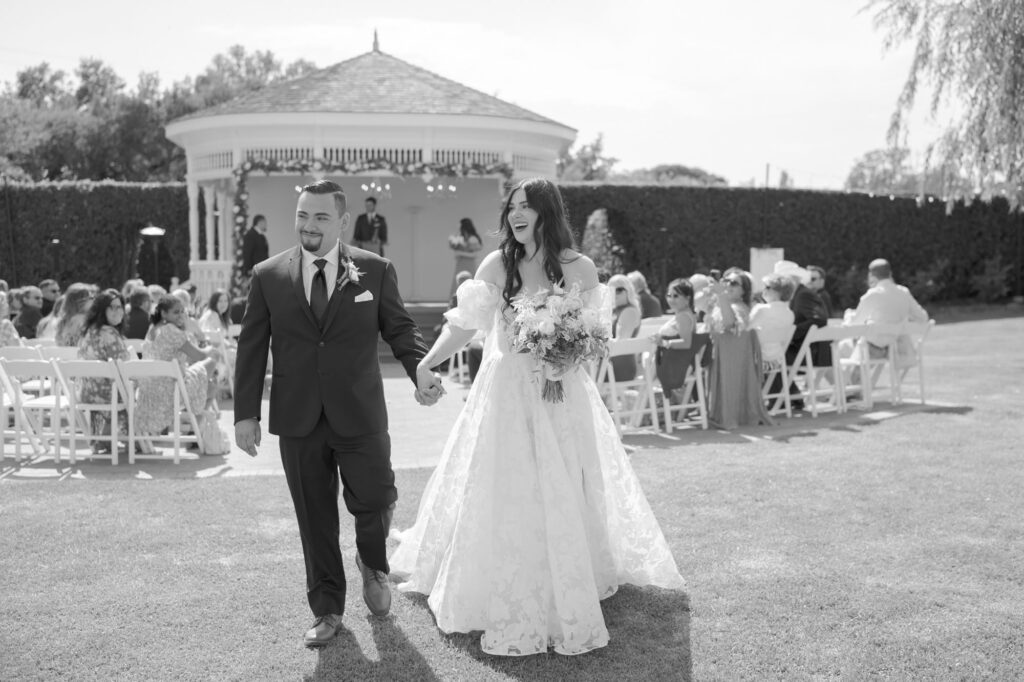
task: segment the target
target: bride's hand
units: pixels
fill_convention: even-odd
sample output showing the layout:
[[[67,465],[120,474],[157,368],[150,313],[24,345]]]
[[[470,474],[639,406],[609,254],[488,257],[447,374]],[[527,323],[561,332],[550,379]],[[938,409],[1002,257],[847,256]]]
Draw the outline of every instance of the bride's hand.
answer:
[[[440,397],[445,393],[444,389],[441,384],[441,378],[439,374],[432,372],[429,368],[422,366],[418,366],[416,371],[417,379],[417,388],[414,395],[418,403],[429,406],[435,404]]]

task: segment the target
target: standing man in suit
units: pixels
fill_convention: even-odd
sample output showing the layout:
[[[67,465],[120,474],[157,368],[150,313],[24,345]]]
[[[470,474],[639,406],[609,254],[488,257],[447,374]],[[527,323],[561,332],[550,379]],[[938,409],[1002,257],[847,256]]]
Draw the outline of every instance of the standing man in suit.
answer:
[[[303,639],[308,647],[325,646],[340,628],[347,593],[339,541],[339,482],[347,510],[355,517],[356,563],[363,577],[363,599],[374,615],[386,615],[391,604],[385,543],[397,495],[391,465],[387,415],[377,353],[378,333],[388,344],[415,384],[417,364],[428,350],[400,297],[395,269],[388,260],[359,249],[349,249],[341,239],[350,222],[343,189],[333,181],[321,180],[302,188],[298,199],[295,224],[299,245],[254,266],[238,344],[235,381],[235,436],[237,445],[253,457],[261,440],[260,413],[269,346],[274,360],[268,429],[279,436],[282,462],[297,516],[306,567],[308,601],[316,621]],[[438,375],[416,386],[415,396],[420,404],[433,404],[442,393]]]
[[[265,216],[256,214],[253,219],[251,227],[245,234],[243,238],[243,253],[242,272],[246,277],[250,276],[253,269],[256,264],[265,260],[269,257],[269,245],[266,237],[267,223]]]
[[[385,255],[383,247],[387,244],[387,224],[385,218],[376,212],[377,200],[373,197],[368,197],[365,201],[366,212],[357,217],[353,237],[353,245],[359,248],[368,250],[381,256]]]

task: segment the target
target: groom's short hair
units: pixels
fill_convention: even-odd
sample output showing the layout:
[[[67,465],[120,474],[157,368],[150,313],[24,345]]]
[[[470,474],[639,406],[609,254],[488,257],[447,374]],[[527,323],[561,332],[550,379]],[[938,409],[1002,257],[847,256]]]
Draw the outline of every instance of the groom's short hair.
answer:
[[[343,188],[335,182],[328,180],[319,180],[301,188],[300,195],[306,192],[319,195],[325,194],[329,194],[333,195],[336,206],[339,216],[343,215],[347,209],[347,200]]]

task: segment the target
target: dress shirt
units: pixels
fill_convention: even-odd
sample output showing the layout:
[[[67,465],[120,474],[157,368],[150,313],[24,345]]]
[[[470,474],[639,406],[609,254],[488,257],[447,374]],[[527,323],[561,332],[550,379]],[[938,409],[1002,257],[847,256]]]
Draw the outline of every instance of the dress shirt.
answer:
[[[918,303],[906,287],[895,284],[892,279],[882,279],[862,296],[849,324],[897,324],[907,321],[919,322],[928,320],[928,314]],[[890,335],[868,334],[868,340],[877,346],[889,346],[895,339]]]
[[[322,258],[328,261],[324,267],[324,273],[326,284],[328,302],[335,290],[338,273],[339,253],[339,247],[336,245],[323,256],[318,256],[302,248],[302,257],[303,285],[307,303],[310,299],[312,280],[318,269],[315,263],[317,259]]]

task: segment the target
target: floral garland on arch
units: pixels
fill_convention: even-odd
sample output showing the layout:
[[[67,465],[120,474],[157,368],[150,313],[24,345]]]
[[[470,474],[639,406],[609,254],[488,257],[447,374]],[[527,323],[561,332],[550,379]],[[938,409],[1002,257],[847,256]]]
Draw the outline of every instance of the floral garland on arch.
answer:
[[[475,177],[501,175],[508,181],[512,178],[513,168],[509,163],[474,164],[454,163],[397,163],[384,158],[377,158],[362,161],[336,162],[319,159],[297,159],[282,161],[271,159],[248,159],[234,169],[235,191],[233,210],[234,262],[231,279],[232,296],[237,296],[244,283],[242,272],[243,245],[242,241],[248,220],[248,202],[247,179],[252,172],[275,173],[327,174],[356,175],[384,171],[403,177],[420,176],[426,183],[435,176],[452,177]]]

